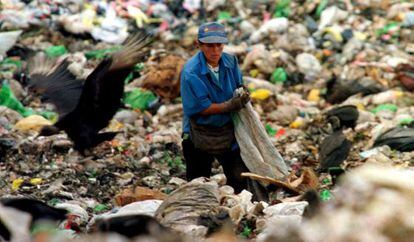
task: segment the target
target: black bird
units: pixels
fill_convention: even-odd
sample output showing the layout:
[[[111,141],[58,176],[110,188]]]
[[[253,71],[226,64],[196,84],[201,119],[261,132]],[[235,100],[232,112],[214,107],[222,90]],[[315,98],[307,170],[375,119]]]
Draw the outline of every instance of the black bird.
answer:
[[[334,77],[330,79],[327,83],[327,91],[325,97],[328,103],[335,104],[340,103],[344,101],[349,97],[358,93],[361,93],[363,96],[380,92],[384,90],[384,88],[374,81],[369,79],[353,80],[345,80],[338,78],[334,76]]]
[[[345,105],[343,106],[337,107],[330,110],[326,113],[326,116],[328,120],[332,120],[332,117],[337,117],[339,120],[339,127],[337,128],[345,128],[343,127],[351,128],[355,128],[359,115],[359,113],[355,105]]]
[[[125,216],[113,217],[113,218],[97,220],[95,226],[95,230],[102,232],[113,232],[118,233],[127,237],[131,238],[142,235],[150,235],[150,234],[167,232],[169,230],[163,226],[156,220],[152,217],[145,215],[127,215]]]
[[[109,122],[121,105],[121,99],[123,95],[124,81],[133,69],[136,64],[146,55],[145,47],[150,44],[152,39],[149,34],[141,32],[127,41],[125,45],[118,51],[108,58],[104,59],[86,79],[83,84],[73,76],[67,68],[68,63],[65,61],[51,70],[44,67],[45,65],[32,69],[30,73],[30,77],[32,81],[31,89],[41,93],[44,101],[49,101],[55,105],[59,114],[59,120],[53,125],[44,126],[39,133],[40,137],[55,134],[61,130],[65,131],[74,144],[74,149],[83,154],[85,150],[92,148],[104,141],[113,139],[117,132],[107,132],[99,133],[99,131],[107,126]]]
[[[346,138],[341,129],[334,132],[325,138],[322,142],[319,147],[319,164],[320,162],[319,169],[321,171],[326,171],[330,168],[335,167],[339,167],[342,163],[348,156],[351,149],[351,142]]]
[[[374,147],[380,146],[387,145],[391,148],[400,151],[410,151],[414,150],[414,124],[413,122],[407,127],[396,127],[389,130],[380,135],[375,141],[374,143]]]
[[[39,221],[37,220],[42,220],[61,221],[66,219],[67,210],[55,208],[48,205],[44,202],[29,198],[18,197],[16,198],[4,198],[0,199],[0,202],[3,206],[15,208],[16,209],[28,213],[32,216],[32,223]]]
[[[342,163],[348,156],[352,146],[351,141],[348,140],[343,133],[343,129],[346,127],[354,128],[359,115],[358,111],[355,106],[351,105],[347,105],[338,107],[331,110],[326,113],[327,119],[330,124],[331,124],[333,133],[329,134],[326,138],[323,139],[319,146],[319,171],[322,172],[330,171],[333,168],[339,168]]]

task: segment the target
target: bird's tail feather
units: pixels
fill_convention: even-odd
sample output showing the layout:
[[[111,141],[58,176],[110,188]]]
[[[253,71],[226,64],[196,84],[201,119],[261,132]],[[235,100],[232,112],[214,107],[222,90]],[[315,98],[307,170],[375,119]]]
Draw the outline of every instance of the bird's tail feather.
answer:
[[[118,51],[113,54],[113,60],[110,67],[110,70],[113,70],[127,68],[131,68],[137,64],[147,52],[145,47],[152,43],[153,39],[152,35],[144,32],[141,32],[128,39],[127,39],[123,47]]]
[[[50,58],[48,58],[43,54],[38,54],[35,56],[29,61],[28,66],[29,73],[30,75],[39,74],[47,76],[48,75],[52,73],[58,66],[54,60]]]

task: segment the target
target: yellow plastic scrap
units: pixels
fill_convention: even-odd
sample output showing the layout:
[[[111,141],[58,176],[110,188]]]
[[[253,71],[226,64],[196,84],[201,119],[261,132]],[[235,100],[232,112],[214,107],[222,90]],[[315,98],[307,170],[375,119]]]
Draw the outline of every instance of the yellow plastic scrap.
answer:
[[[158,23],[162,23],[164,20],[161,18],[148,18],[148,23],[151,24]]]
[[[315,57],[320,61],[322,61],[322,60],[324,56],[323,57],[323,52],[321,51],[319,51],[315,53]]]
[[[250,96],[253,99],[259,100],[263,100],[267,99],[271,95],[271,91],[266,89],[258,89],[254,91],[253,91]]]
[[[359,40],[363,41],[367,39],[367,35],[361,32],[357,31],[356,31],[353,33],[355,38]]]
[[[96,13],[92,5],[88,4],[85,4],[84,7],[85,10],[82,13],[82,23],[85,27],[92,28],[94,25],[96,14]]]
[[[404,21],[405,17],[406,17],[406,13],[402,12],[398,13],[398,15],[396,16],[396,20],[401,22]]]
[[[339,28],[330,27],[328,27],[324,29],[324,32],[332,36],[335,40],[335,41],[340,42],[344,41],[343,40],[341,33],[338,29]]]
[[[139,8],[131,6],[129,6],[128,5],[127,10],[130,16],[134,18],[137,26],[138,28],[142,28],[144,26],[144,22],[145,24],[149,23],[149,19],[146,14],[139,9]]]
[[[42,178],[33,178],[31,179],[30,180],[30,184],[35,185],[39,185],[43,182]]]
[[[308,101],[317,102],[320,100],[320,89],[312,89],[309,93],[307,97],[307,99]]]
[[[357,103],[359,104],[356,104],[356,106],[358,110],[363,110],[361,111],[365,110],[365,106],[361,103]]]
[[[258,76],[259,72],[259,70],[257,69],[252,69],[250,72],[250,76],[254,78]]]
[[[303,118],[298,118],[290,124],[290,128],[298,129],[299,128],[303,126],[304,122]]]
[[[16,191],[17,190],[18,190],[24,181],[22,178],[18,178],[14,180],[13,179],[12,186],[12,190]]]
[[[30,131],[28,130],[40,131],[41,128],[45,125],[52,125],[52,122],[43,117],[39,115],[32,115],[18,121],[15,125],[14,128],[14,130],[21,131]]]
[[[114,119],[112,120],[111,120],[109,125],[108,127],[109,131],[114,132],[116,132],[120,130],[124,127],[124,126],[125,125],[120,122]]]
[[[394,94],[396,98],[399,98],[405,95],[404,94],[402,91],[394,91]]]

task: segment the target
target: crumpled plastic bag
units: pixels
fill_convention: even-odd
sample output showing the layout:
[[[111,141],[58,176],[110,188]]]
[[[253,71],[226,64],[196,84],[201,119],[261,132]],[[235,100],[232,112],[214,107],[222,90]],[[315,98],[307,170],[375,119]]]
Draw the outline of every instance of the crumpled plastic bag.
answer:
[[[263,212],[265,215],[265,217],[269,217],[281,215],[288,216],[293,215],[297,215],[302,216],[305,209],[308,205],[308,201],[301,201],[297,202],[285,202],[270,206],[264,209]]]
[[[123,19],[119,18],[115,16],[115,13],[111,14],[107,13],[106,18],[102,21],[101,26],[97,27],[95,27],[91,30],[91,34],[94,39],[103,41],[109,43],[116,44],[120,44],[125,41],[125,40],[128,36],[127,27],[127,22]]]
[[[260,41],[262,39],[267,36],[271,33],[280,33],[284,32],[288,29],[289,23],[288,19],[283,17],[281,18],[274,18],[264,23],[259,29],[252,33],[249,39],[252,43],[256,43]]]
[[[262,73],[271,74],[274,70],[276,66],[275,65],[274,58],[272,57],[272,53],[268,50],[266,49],[265,45],[261,44],[256,45],[252,46],[252,50],[247,54],[243,63],[241,67],[242,70],[247,70],[253,66],[257,67]]]
[[[198,225],[198,219],[200,215],[208,213],[213,214],[219,211],[219,192],[217,184],[203,183],[197,183],[197,179],[181,187],[172,193],[164,201],[160,206],[155,213],[156,219],[163,225],[178,231],[195,236],[205,236],[207,230],[206,226]]]
[[[322,71],[322,67],[319,61],[314,55],[307,53],[302,53],[296,56],[296,63],[300,72],[303,73],[308,80],[312,80],[318,77]]]
[[[240,147],[241,155],[242,158],[247,167],[252,173],[273,178],[282,178],[288,174],[288,169],[283,159],[269,138],[264,127],[257,116],[251,104],[252,103],[247,103],[245,107],[232,116],[235,128],[235,133],[236,139]],[[241,87],[234,92],[238,95],[242,91]]]
[[[321,30],[328,26],[330,26],[339,21],[346,19],[346,18],[348,15],[348,13],[346,11],[342,10],[336,6],[331,6],[323,11],[321,14],[321,19],[318,27],[320,31]]]
[[[95,224],[98,219],[109,219],[111,218],[132,215],[145,215],[153,217],[156,211],[162,203],[164,201],[160,200],[152,199],[150,200],[141,201],[137,202],[134,202],[119,208],[113,210],[103,214],[98,215],[94,215],[94,216],[89,222],[88,226],[91,227]]]
[[[14,45],[21,34],[22,32],[22,30],[18,30],[16,31],[1,32],[0,34],[0,38],[2,43],[0,46],[0,58]]]

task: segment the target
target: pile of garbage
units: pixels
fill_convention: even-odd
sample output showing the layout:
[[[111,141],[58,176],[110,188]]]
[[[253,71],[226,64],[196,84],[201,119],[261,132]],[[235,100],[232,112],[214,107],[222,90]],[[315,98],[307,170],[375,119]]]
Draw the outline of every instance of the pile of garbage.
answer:
[[[116,1],[0,0],[0,27],[0,195],[0,199],[22,197],[43,201],[47,206],[68,210],[68,219],[62,220],[59,226],[40,226],[50,240],[126,241],[130,234],[103,234],[120,230],[111,227],[110,218],[134,219],[152,225],[139,236],[148,236],[157,241],[193,241],[195,237],[213,241],[232,241],[255,239],[259,241],[347,241],[351,240],[404,241],[411,234],[409,214],[410,184],[414,145],[414,3],[407,1],[346,0],[342,1],[244,0]],[[179,77],[183,65],[197,50],[194,44],[199,24],[207,21],[218,21],[226,25],[230,42],[223,51],[236,55],[243,73],[243,79],[251,94],[252,104],[272,142],[288,165],[290,174],[279,180],[257,174],[244,174],[265,184],[270,191],[269,201],[252,201],[252,194],[246,191],[236,195],[226,183],[221,167],[215,163],[212,178],[185,181],[185,165],[181,148],[182,112]],[[128,37],[143,29],[155,37],[149,57],[137,65],[126,80],[122,109],[118,111],[105,131],[118,132],[115,138],[96,147],[91,154],[84,156],[73,149],[73,144],[64,132],[48,137],[38,136],[41,126],[54,124],[59,117],[54,107],[46,102],[30,89],[29,66],[33,56],[42,53],[57,62],[68,60],[71,74],[83,79],[109,54],[115,52]],[[0,208],[0,233],[3,226],[23,241],[29,237],[37,236],[29,216],[2,204]],[[387,168],[372,167],[366,164],[382,165]],[[18,226],[14,226],[12,218],[16,218]]]

